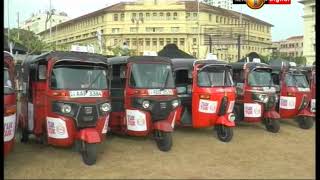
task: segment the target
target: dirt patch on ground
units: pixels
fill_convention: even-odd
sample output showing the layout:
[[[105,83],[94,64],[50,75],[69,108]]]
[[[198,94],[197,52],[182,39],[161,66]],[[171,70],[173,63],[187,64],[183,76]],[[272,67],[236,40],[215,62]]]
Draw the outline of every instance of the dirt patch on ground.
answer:
[[[227,143],[220,142],[211,128],[203,129],[177,128],[173,135],[173,146],[171,152],[160,152],[152,138],[144,138],[110,135],[98,148],[98,158],[95,166],[86,166],[82,161],[80,154],[71,149],[65,149],[37,144],[33,141],[27,144],[23,144],[17,141],[14,151],[4,161],[4,177],[9,179],[24,178],[71,178],[75,179],[110,178],[186,178],[196,179],[200,178],[221,179],[235,178],[239,179],[250,178],[260,179],[264,178],[306,179],[315,179],[315,128],[307,130],[300,129],[293,120],[281,121],[281,128],[278,134],[267,132],[262,124],[257,123],[253,124],[243,123],[234,129],[234,136],[231,142]]]

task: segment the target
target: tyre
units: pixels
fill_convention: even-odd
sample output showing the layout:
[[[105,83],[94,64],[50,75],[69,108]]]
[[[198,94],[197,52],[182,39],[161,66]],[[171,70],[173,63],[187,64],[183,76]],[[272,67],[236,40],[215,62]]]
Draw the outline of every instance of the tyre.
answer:
[[[170,150],[172,146],[172,136],[171,132],[165,132],[159,131],[155,133],[159,134],[157,135],[155,140],[156,140],[157,145],[159,149],[159,150],[164,151],[165,151],[165,152]]]
[[[97,144],[92,143],[92,144],[84,142],[82,142],[82,149],[81,153],[83,161],[86,165],[92,165],[96,163],[97,152],[96,148],[97,150]]]
[[[221,125],[217,125],[215,129],[216,129],[217,133],[218,139],[223,142],[227,142],[231,141],[231,140],[233,136],[233,129],[227,126]]]
[[[303,129],[309,129],[313,127],[314,122],[311,117],[302,116],[299,116],[298,118],[297,116],[297,120],[300,128]]]
[[[22,129],[21,133],[21,137],[20,141],[23,143],[27,143],[29,140],[29,134],[27,130],[23,128]]]
[[[280,124],[278,120],[269,119],[265,119],[264,122],[265,128],[266,126],[267,131],[274,133],[278,133],[280,129]]]

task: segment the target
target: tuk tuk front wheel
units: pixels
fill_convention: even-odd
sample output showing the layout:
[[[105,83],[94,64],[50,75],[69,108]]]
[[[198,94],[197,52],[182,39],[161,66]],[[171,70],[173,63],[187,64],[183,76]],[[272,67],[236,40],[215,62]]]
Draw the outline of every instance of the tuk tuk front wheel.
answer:
[[[231,141],[231,140],[233,136],[233,129],[227,126],[221,125],[217,125],[216,127],[218,139],[223,142],[227,142]]]
[[[83,141],[82,144],[82,149],[81,153],[83,161],[86,165],[91,165],[95,164],[97,155],[97,150],[96,152],[97,146],[97,145],[93,143],[91,144],[92,143],[87,143]]]
[[[297,120],[300,128],[303,129],[309,129],[313,127],[313,123],[314,123],[311,117],[300,116],[296,118],[298,119]]]
[[[164,151],[165,151],[165,152],[170,150],[172,146],[172,136],[171,132],[156,131],[155,134],[155,140],[159,149],[159,150]]]
[[[20,141],[23,143],[27,143],[29,140],[29,134],[27,130],[28,129],[22,129],[21,133],[21,137]]]
[[[278,120],[268,119],[264,119],[264,123],[267,130],[268,131],[274,133],[278,133],[280,129],[280,124]]]

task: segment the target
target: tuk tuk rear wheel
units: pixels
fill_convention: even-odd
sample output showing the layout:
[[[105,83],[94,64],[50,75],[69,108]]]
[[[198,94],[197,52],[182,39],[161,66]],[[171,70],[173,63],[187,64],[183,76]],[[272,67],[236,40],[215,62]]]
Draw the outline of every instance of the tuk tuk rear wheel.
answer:
[[[159,149],[159,150],[167,152],[165,151],[167,151],[171,150],[172,144],[172,136],[171,132],[167,132],[159,131],[158,132],[154,132],[156,133],[156,137],[155,140]]]
[[[297,120],[300,128],[303,129],[309,129],[313,127],[313,123],[314,123],[311,117],[306,117],[300,116],[296,118],[298,119]]]
[[[267,130],[268,131],[274,133],[278,133],[280,129],[280,124],[278,120],[266,119],[264,119],[264,123]]]
[[[25,143],[27,143],[29,140],[29,134],[27,130],[26,129],[22,129],[21,133],[21,137],[20,142]]]
[[[233,129],[227,126],[221,125],[217,125],[216,127],[218,139],[223,142],[227,142],[231,141],[231,140],[233,136]]]
[[[97,150],[96,152],[97,146],[97,145],[93,143],[92,144],[90,143],[82,142],[82,149],[81,153],[83,161],[86,165],[91,165],[95,164],[97,155]]]

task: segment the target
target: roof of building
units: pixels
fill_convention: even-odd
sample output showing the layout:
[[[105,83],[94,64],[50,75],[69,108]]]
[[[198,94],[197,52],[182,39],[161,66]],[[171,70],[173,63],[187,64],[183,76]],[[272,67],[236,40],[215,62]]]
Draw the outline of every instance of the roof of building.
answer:
[[[103,14],[106,12],[115,12],[124,11],[125,9],[125,5],[134,4],[139,4],[141,3],[131,2],[122,2],[115,4],[101,9],[79,17],[69,20],[57,25],[59,27],[74,23],[75,22],[82,20],[82,19],[92,17]],[[203,3],[199,3],[200,5],[199,10],[202,12],[209,12],[225,16],[229,16],[237,18],[239,18],[241,13],[231,10],[224,9],[219,7],[213,6]],[[197,1],[181,1],[175,3],[184,3],[185,5],[185,10],[188,12],[197,12],[198,8]],[[249,20],[251,22],[261,23],[270,26],[274,26],[271,24],[266,22],[248,15],[242,13],[242,18],[245,19]],[[49,30],[48,29],[38,33],[40,34],[44,33]],[[51,27],[54,28],[56,27]]]
[[[288,40],[299,39],[303,39],[304,36],[300,35],[302,36],[293,36],[286,39]]]

